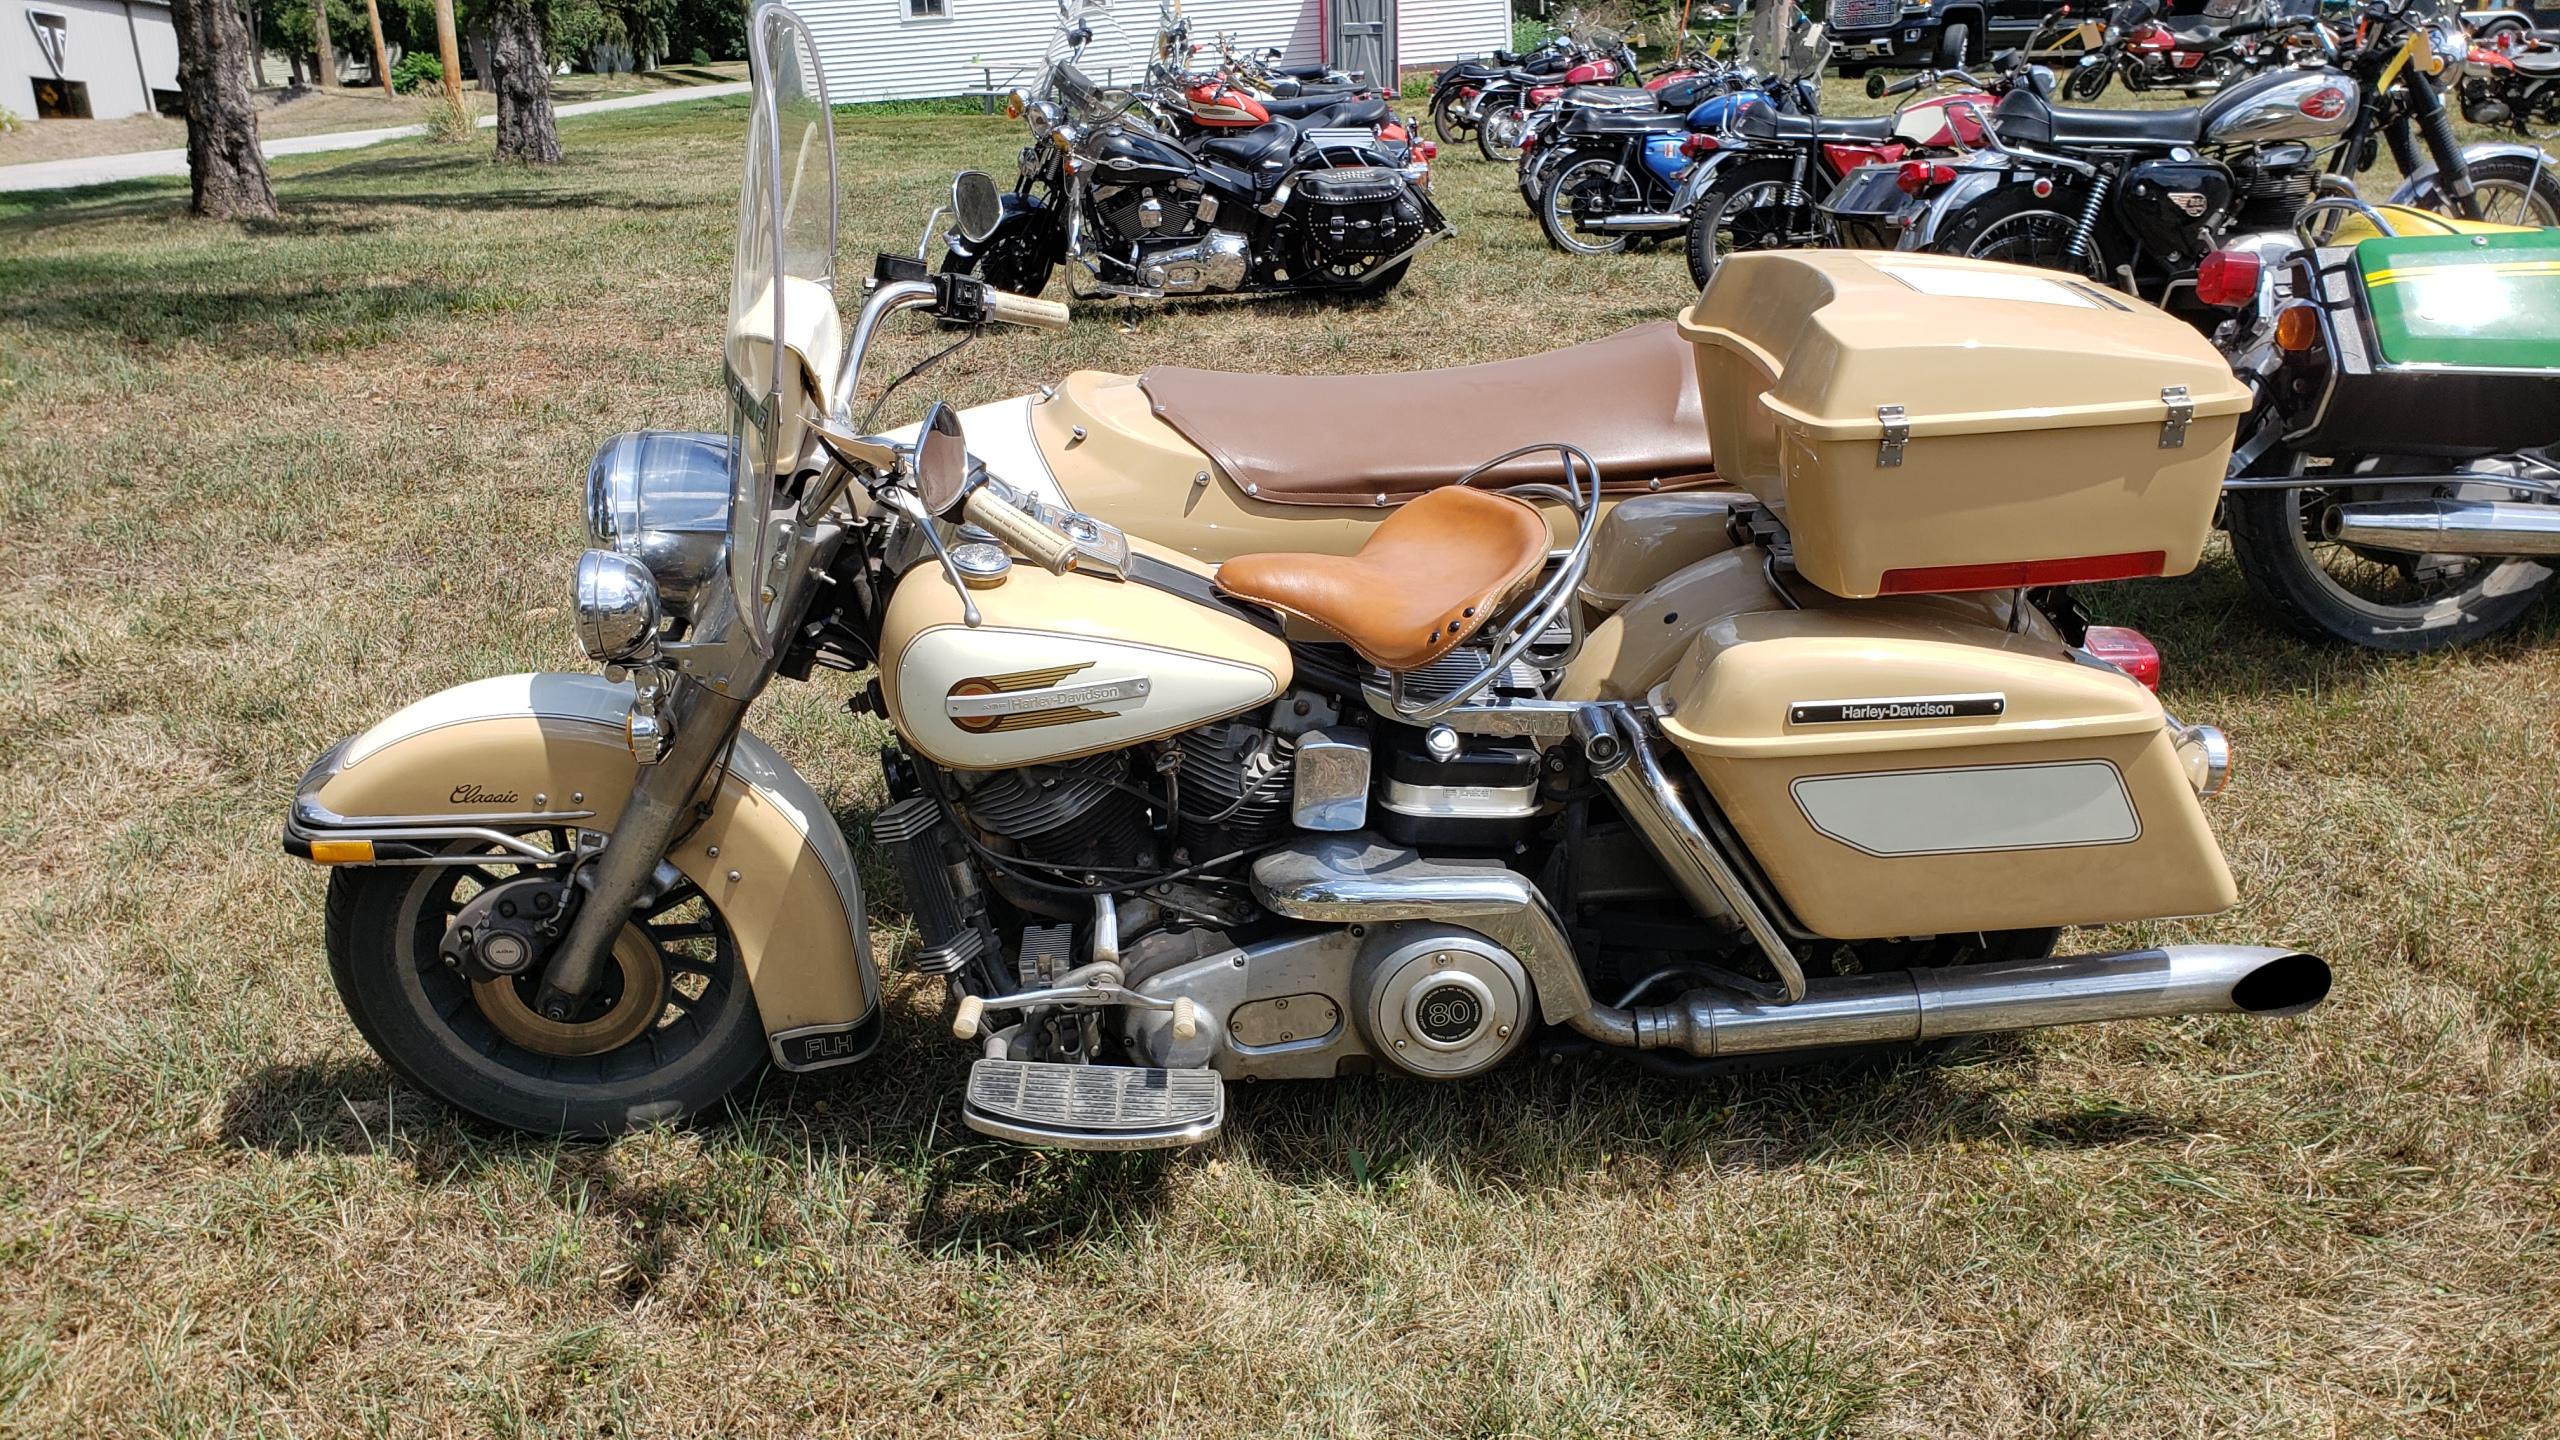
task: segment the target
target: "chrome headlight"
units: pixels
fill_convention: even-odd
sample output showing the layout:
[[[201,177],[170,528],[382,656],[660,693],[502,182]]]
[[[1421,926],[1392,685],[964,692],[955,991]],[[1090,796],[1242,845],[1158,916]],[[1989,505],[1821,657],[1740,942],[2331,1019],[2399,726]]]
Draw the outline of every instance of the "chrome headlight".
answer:
[[[2468,35],[2458,23],[2448,18],[2435,21],[2429,27],[2429,40],[2434,62],[2427,73],[2439,77],[2454,73],[2467,61],[2470,47]]]
[[[638,562],[607,550],[588,550],[580,556],[573,583],[573,603],[578,640],[589,657],[602,663],[618,664],[647,658],[656,646],[661,615],[659,593],[649,571]]]
[[[709,432],[637,431],[616,435],[600,447],[590,465],[585,496],[589,544],[639,564],[653,580],[664,613],[679,620],[693,619],[703,588],[724,576],[729,521],[732,447],[727,435]]]

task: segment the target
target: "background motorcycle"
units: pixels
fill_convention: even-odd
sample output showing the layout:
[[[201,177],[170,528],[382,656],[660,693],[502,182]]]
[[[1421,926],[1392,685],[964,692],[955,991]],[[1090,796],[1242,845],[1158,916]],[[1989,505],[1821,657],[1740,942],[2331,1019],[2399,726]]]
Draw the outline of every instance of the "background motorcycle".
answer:
[[[2505,29],[2478,38],[2468,53],[2459,85],[2460,108],[2464,119],[2478,125],[2507,128],[2540,142],[2560,138],[2560,47],[2538,41],[2521,30]]]
[[[1474,105],[1475,137],[1480,153],[1488,160],[1508,164],[1517,162],[1528,119],[1532,112],[1573,88],[1634,84],[1638,73],[1638,61],[1632,46],[1612,33],[1597,32],[1576,41],[1572,63],[1555,76],[1509,75],[1484,87]]]
[[[1827,118],[1810,108],[1811,84],[1789,87],[1805,98],[1806,108],[1779,106],[1744,114],[1723,134],[1701,137],[1699,166],[1686,181],[1676,207],[1683,209],[1687,261],[1692,283],[1704,288],[1725,256],[1739,251],[1828,247],[1842,243],[1829,206],[1837,186],[1866,166],[1899,164],[1915,150],[1934,154],[1982,139],[1985,85],[1965,72],[1921,71],[1888,85],[1880,74],[1870,73],[1867,90],[1877,98],[1945,84],[1953,91],[1908,104],[1889,116]]]
[[[2217,0],[2201,15],[2167,18],[2161,0],[2124,0],[2107,12],[2095,45],[2077,59],[2062,87],[2065,97],[2086,102],[2100,97],[2119,74],[2131,92],[2176,88],[2193,97],[2214,91],[2254,64],[2273,62],[2281,52],[2271,47],[2252,48],[2248,37],[2263,36],[2271,21],[2282,19],[2316,20],[2317,0]]]
[[[946,269],[978,275],[1013,293],[1038,294],[1058,265],[1070,266],[1070,290],[1138,299],[1190,294],[1385,291],[1400,282],[1414,253],[1453,231],[1427,194],[1428,165],[1411,159],[1405,142],[1383,145],[1373,128],[1320,129],[1278,118],[1184,141],[1149,116],[1153,104],[1199,119],[1183,76],[1150,75],[1171,97],[1152,102],[1146,92],[1107,92],[1082,73],[1075,61],[1091,33],[1077,21],[1065,28],[1038,91],[1018,107],[1031,137],[998,223],[984,235],[949,234]]]
[[[2433,20],[2406,2],[2371,5],[2336,68],[2270,71],[2226,88],[2201,107],[2150,111],[2058,108],[2030,90],[2012,88],[1992,110],[1988,149],[1942,169],[1898,216],[1902,247],[2060,268],[2182,305],[2200,259],[2233,232],[2286,227],[2317,187],[2345,189],[2388,148],[2405,177],[2393,199],[2478,218],[2533,224],[2560,223],[2560,178],[2540,151],[2523,145],[2459,146],[2440,91],[2466,48],[2452,23]]]
[[[2315,202],[2296,233],[2245,237],[2209,260],[2200,293],[2230,315],[2214,337],[2256,396],[2234,452],[2223,517],[2241,573],[2283,622],[2305,635],[2398,652],[2440,649],[2489,637],[2511,626],[2552,591],[2560,548],[2560,308],[2560,232],[2509,230],[2408,209],[2334,199]]]
[[[1573,42],[1561,34],[1552,36],[1529,51],[1518,53],[1497,49],[1489,61],[1460,61],[1435,74],[1427,106],[1436,139],[1443,145],[1454,144],[1472,134],[1477,127],[1481,96],[1488,87],[1516,80],[1534,83],[1543,77],[1559,75],[1576,63]]]

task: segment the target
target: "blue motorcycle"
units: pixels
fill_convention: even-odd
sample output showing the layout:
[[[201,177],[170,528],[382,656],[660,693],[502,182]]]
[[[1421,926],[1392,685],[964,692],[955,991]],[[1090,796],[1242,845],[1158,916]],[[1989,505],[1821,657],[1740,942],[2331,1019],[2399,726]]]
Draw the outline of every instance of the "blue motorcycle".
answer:
[[[1740,74],[1684,83],[1697,87],[1684,94],[1666,96],[1673,104],[1643,110],[1590,106],[1563,113],[1542,141],[1534,176],[1533,207],[1551,244],[1572,254],[1608,254],[1623,251],[1631,241],[1684,232],[1689,218],[1681,199],[1684,179],[1700,156],[1712,152],[1714,137],[1731,132],[1752,110],[1793,106],[1794,96],[1782,90],[1761,87]]]

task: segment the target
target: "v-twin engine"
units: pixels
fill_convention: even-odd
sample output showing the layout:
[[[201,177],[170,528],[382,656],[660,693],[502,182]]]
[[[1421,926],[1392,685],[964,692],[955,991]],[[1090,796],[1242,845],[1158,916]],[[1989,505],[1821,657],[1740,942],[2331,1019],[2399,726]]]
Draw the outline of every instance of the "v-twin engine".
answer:
[[[1142,251],[1138,271],[1143,284],[1168,294],[1183,294],[1232,291],[1242,288],[1250,271],[1251,247],[1248,237],[1235,232],[1212,229],[1196,242]]]

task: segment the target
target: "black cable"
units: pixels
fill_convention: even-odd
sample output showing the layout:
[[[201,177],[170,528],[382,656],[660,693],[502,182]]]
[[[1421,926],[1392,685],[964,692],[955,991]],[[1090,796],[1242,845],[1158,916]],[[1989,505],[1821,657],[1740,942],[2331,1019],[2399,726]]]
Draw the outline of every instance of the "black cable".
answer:
[[[918,362],[890,383],[875,400],[856,428],[858,432],[867,434],[883,408],[898,388],[967,344],[977,336],[973,328],[948,346]]]

